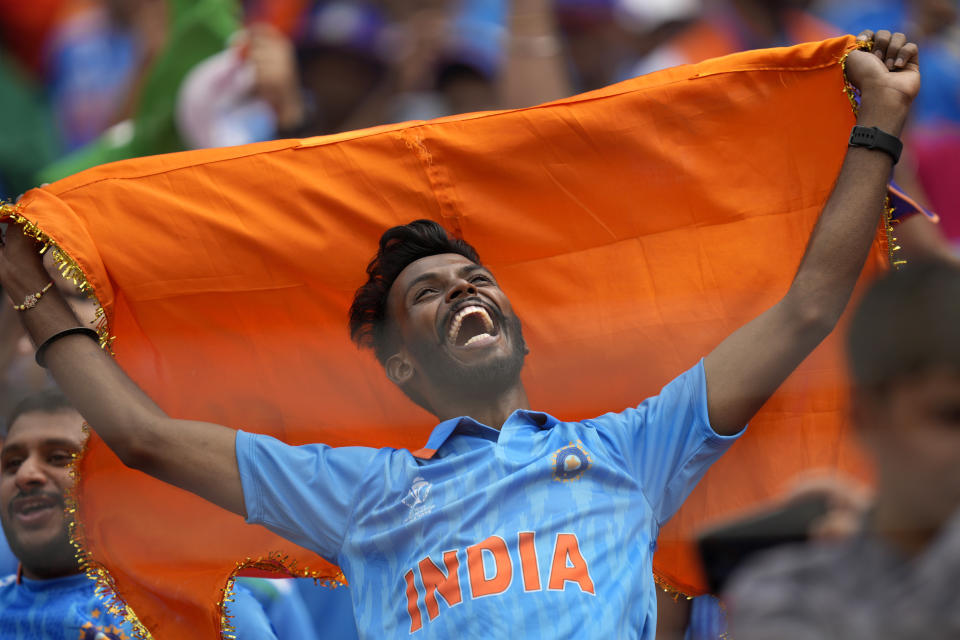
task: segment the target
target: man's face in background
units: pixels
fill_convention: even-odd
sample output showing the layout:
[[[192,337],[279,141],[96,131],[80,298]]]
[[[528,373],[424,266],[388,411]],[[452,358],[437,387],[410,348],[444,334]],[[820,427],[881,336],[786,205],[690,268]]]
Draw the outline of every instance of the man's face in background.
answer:
[[[70,468],[75,454],[79,452],[83,444],[82,418],[72,408],[50,412],[30,412],[21,414],[10,426],[0,454],[0,520],[12,550],[21,562],[26,576],[30,578],[47,578],[77,572],[77,566],[64,511],[66,494],[73,486]]]
[[[902,526],[921,530],[938,528],[960,509],[960,372],[948,367],[926,369],[916,374],[906,375],[886,385],[883,391],[860,394],[857,400],[857,418],[861,435],[875,462],[879,485],[878,500],[894,505],[902,517]]]

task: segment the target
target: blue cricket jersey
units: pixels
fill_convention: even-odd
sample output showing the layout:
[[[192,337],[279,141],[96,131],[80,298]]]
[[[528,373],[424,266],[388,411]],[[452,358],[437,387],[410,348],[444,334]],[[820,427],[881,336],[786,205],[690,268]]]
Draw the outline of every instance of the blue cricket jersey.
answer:
[[[96,587],[96,583],[85,574],[78,574],[46,580],[17,579],[16,573],[0,579],[0,640],[132,640],[135,636],[132,627],[117,610],[107,605]],[[238,640],[276,640],[276,635],[261,606],[247,589],[237,585],[232,602],[227,604],[227,613],[231,616]]]
[[[425,448],[419,451],[314,445],[293,447],[267,436],[237,432],[236,448],[249,523],[258,523],[340,565],[351,584],[355,619],[362,638],[620,638],[654,639],[656,611],[652,558],[659,527],[674,513],[707,469],[737,438],[715,434],[708,422],[705,376],[702,361],[637,407],[579,422],[562,422],[542,412],[515,411],[498,431],[466,417],[445,421],[435,427]]]
[[[23,577],[18,583],[15,573],[0,581],[0,638],[6,640],[125,640],[133,637],[131,627],[120,614],[107,607],[95,591],[95,583],[83,573],[49,580],[31,580]]]

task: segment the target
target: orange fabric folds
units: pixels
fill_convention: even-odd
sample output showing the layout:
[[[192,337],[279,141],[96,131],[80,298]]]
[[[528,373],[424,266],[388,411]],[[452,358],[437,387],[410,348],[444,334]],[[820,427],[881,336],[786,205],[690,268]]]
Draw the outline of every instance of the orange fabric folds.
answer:
[[[79,264],[105,312],[117,362],[170,414],[271,434],[293,444],[316,442],[421,448],[435,421],[390,385],[370,353],[359,353],[348,339],[345,314],[383,229],[418,218],[433,218],[474,244],[499,279],[523,321],[531,351],[524,377],[534,407],[568,420],[636,405],[785,293],[838,171],[853,120],[839,60],[854,40],[843,38],[789,48],[743,53],[644,76],[598,91],[533,108],[395,125],[333,136],[143,158],[99,167],[26,194],[20,210]],[[297,574],[333,576],[337,568],[258,526],[123,466],[95,435],[80,466],[81,539],[92,562],[109,569],[118,592],[157,638],[216,638],[221,590],[238,565],[284,568]],[[861,470],[845,426],[845,385],[839,341],[833,336],[811,356],[755,419],[749,432],[707,476],[679,514],[662,531],[655,566],[662,579],[691,594],[702,588],[689,541],[697,526],[772,495],[792,473],[815,465]],[[880,234],[867,271],[879,269],[886,257]]]

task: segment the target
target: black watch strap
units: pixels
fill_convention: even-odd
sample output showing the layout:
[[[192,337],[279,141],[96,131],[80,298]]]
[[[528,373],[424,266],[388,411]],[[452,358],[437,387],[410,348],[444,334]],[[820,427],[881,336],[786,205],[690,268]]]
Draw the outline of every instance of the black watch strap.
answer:
[[[895,165],[898,161],[902,151],[903,145],[900,139],[895,136],[885,132],[876,127],[868,127],[856,125],[852,129],[849,141],[849,146],[864,147],[883,151],[890,155]]]

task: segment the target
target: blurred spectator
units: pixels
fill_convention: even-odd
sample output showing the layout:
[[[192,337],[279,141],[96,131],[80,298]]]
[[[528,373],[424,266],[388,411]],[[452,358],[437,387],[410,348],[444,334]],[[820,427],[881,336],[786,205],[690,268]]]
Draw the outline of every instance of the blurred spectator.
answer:
[[[552,0],[513,0],[510,5],[507,27],[507,36],[503,45],[505,62],[499,76],[501,106],[508,108],[521,108],[568,96],[573,93],[572,82],[564,56],[564,48]]]
[[[840,540],[779,548],[759,557],[736,575],[727,591],[732,637],[747,640],[758,638],[931,639],[960,637],[960,604],[956,588],[960,575],[960,436],[960,268],[946,263],[914,264],[879,279],[864,296],[851,323],[848,345],[854,387],[852,401],[854,426],[875,466],[878,487],[874,501],[854,535]]]
[[[316,3],[302,16],[295,36],[302,84],[311,110],[310,121],[305,125],[310,133],[329,133],[386,122],[386,118],[358,119],[358,113],[373,96],[385,78],[386,66],[379,49],[385,26],[384,15],[373,5],[366,2],[333,1]],[[352,118],[356,125],[348,124]]]
[[[811,2],[807,0],[704,0],[702,13],[672,39],[643,59],[634,67],[632,75],[638,75],[677,65],[691,63],[744,50],[780,46],[824,39],[836,35],[835,28],[815,17],[807,10]]]
[[[860,483],[852,479],[838,476],[831,469],[809,471],[796,478],[784,497],[713,525],[698,534],[698,543],[703,571],[711,594],[721,593],[731,574],[762,552],[777,546],[813,539],[831,540],[847,536],[856,529],[868,502],[868,492]],[[726,610],[722,602],[712,594],[686,599],[665,594],[658,599],[658,640],[721,640],[728,637]]]
[[[297,45],[304,87],[315,111],[315,132],[326,133],[412,119],[427,119],[457,113],[497,108],[494,81],[500,61],[499,47],[504,10],[503,0],[463,0],[458,2],[428,2],[405,5],[390,2],[374,3],[327,2],[318,4],[310,11],[299,32]]]
[[[461,3],[436,3],[414,7],[333,0],[306,4],[294,20],[288,15],[296,3],[286,3],[283,18],[276,17],[260,3],[249,8],[254,16],[273,16],[271,22],[250,23],[235,39],[231,47],[195,67],[184,84],[177,110],[178,123],[188,145],[195,148],[245,143],[280,137],[320,135],[409,119],[427,119],[455,113],[498,108],[495,79],[500,62],[499,44],[502,37],[502,1],[466,0]],[[274,24],[289,23],[289,35]]]
[[[298,129],[304,124],[305,113],[298,83],[292,48],[287,38],[267,24],[254,26],[237,37],[234,45],[198,64],[187,76],[180,90],[176,108],[176,125],[187,148],[206,148],[244,144],[270,139]],[[257,95],[257,91],[263,91],[263,96]]]
[[[188,72],[199,62],[225,47],[228,38],[239,26],[238,5],[232,0],[167,0],[163,3],[166,19],[157,24],[157,18],[145,19],[143,30],[166,34],[161,48],[155,43],[148,48],[158,52],[150,58],[140,80],[131,90],[128,101],[117,110],[129,118],[115,125],[93,141],[47,167],[36,178],[36,183],[51,182],[96,165],[127,158],[177,151],[184,148],[174,120],[174,112],[179,88]],[[137,0],[154,9],[160,0]],[[120,0],[118,6],[128,6]]]
[[[43,167],[55,159],[61,150],[60,142],[55,130],[54,118],[38,79],[32,75],[7,51],[0,49],[0,85],[3,89],[3,99],[0,103],[0,200],[12,199],[35,185],[35,175]]]
[[[50,97],[65,150],[71,151],[92,141],[111,125],[128,117],[130,94],[134,92],[140,76],[163,46],[166,36],[166,2],[162,0],[110,0],[106,1],[72,0],[65,5],[66,15],[52,32],[46,47],[46,74]]]
[[[638,60],[645,58],[650,52],[672,39],[690,24],[700,8],[701,0],[556,0],[556,12],[564,47],[568,56],[574,91],[578,92],[596,89],[640,74],[632,69]]]
[[[383,80],[385,67],[377,51],[384,24],[381,14],[372,6],[364,3],[338,1],[317,3],[307,7],[296,19],[291,37],[269,23],[257,23],[236,34],[230,47],[199,64],[186,78],[178,100],[176,120],[188,146],[194,148],[240,144],[282,137],[304,136],[335,132],[349,128],[348,120],[356,121],[358,112],[372,97]],[[369,121],[361,125],[377,124],[381,121]]]
[[[0,522],[11,549],[20,562],[19,571],[0,582],[0,637],[53,640],[117,640],[134,637],[132,628],[120,609],[109,604],[94,582],[80,571],[70,536],[65,500],[74,483],[71,468],[74,458],[84,445],[83,419],[58,391],[49,390],[24,399],[10,415],[0,457]],[[246,589],[238,587],[227,609],[239,638],[266,640],[276,637],[260,605]]]
[[[30,75],[37,76],[41,74],[44,47],[50,33],[61,19],[62,7],[73,0],[32,0],[28,3],[21,0],[0,0],[0,42],[5,50],[15,59],[17,65]]]
[[[441,48],[434,72],[436,92],[442,97],[445,114],[465,113],[506,107],[501,97],[497,95],[496,79],[503,74],[505,51],[507,47],[504,42],[507,14],[523,4],[523,0],[461,0],[452,4],[446,39]],[[550,77],[539,76],[534,84],[550,83]],[[544,0],[533,0],[540,3]]]

